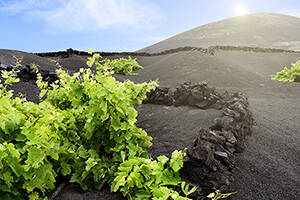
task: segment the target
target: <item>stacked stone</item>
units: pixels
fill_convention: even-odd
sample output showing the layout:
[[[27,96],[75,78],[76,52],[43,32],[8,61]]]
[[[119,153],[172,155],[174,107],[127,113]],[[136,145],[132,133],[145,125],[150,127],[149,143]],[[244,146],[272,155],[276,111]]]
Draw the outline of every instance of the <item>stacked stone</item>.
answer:
[[[12,76],[20,78],[22,81],[27,82],[31,81],[35,83],[37,79],[37,77],[36,70],[34,69],[28,65],[21,65],[15,68],[16,73]],[[43,81],[45,81],[49,83],[50,84],[59,79],[58,78],[56,74],[57,73],[46,71],[48,70],[41,70],[40,72],[43,78]],[[13,67],[5,64],[0,64],[0,71],[6,70],[4,71],[9,71],[13,70]]]
[[[214,124],[208,129],[201,128],[198,135],[194,141],[193,146],[188,149],[188,157],[185,161],[182,173],[186,178],[194,184],[200,186],[200,191],[204,188],[213,188],[211,187],[221,188],[226,186],[233,181],[231,173],[232,170],[235,166],[234,152],[242,152],[244,148],[244,144],[246,136],[251,134],[251,130],[253,123],[253,118],[248,106],[248,100],[246,96],[241,93],[235,93],[226,97],[227,101],[223,103],[222,115],[214,120]]]
[[[220,100],[220,96],[221,95],[216,92],[215,88],[212,88],[208,87],[206,82],[202,82],[194,84],[190,82],[184,82],[180,87],[176,88],[175,92],[174,93],[174,104],[175,106],[188,105],[197,107],[201,109],[205,109],[213,107],[220,103],[219,98]],[[220,105],[219,108],[221,108]]]
[[[180,106],[185,105],[195,106],[201,109],[213,108],[222,110],[222,114],[214,120],[211,127],[207,129],[201,128],[198,135],[194,141],[192,147],[188,148],[187,153],[188,157],[184,161],[184,166],[181,172],[184,178],[191,183],[199,187],[194,197],[199,197],[213,187],[220,188],[227,186],[233,180],[231,172],[235,165],[234,153],[244,151],[245,137],[251,134],[251,130],[253,123],[252,113],[250,111],[247,97],[241,93],[236,93],[232,94],[225,92],[222,94],[216,91],[215,88],[211,88],[204,82],[193,84],[190,82],[185,82],[178,87],[173,91],[168,88],[158,88],[149,94],[148,97],[144,103]]]
[[[254,52],[271,53],[296,53],[299,51],[288,50],[272,48],[255,47],[243,46],[211,46],[208,48],[210,52],[211,51],[215,52],[216,50],[231,51],[237,51]]]
[[[96,52],[103,56],[155,56],[166,55],[180,52],[189,51],[197,51],[203,54],[211,55],[215,55],[216,51],[220,50],[223,51],[239,51],[252,52],[273,53],[298,53],[298,51],[280,49],[270,48],[255,47],[239,46],[211,46],[207,48],[194,47],[188,46],[184,46],[186,47],[181,47],[170,49],[155,53],[139,52]],[[90,56],[89,52],[74,50],[70,48],[64,51],[52,52],[36,53],[34,54],[43,57],[56,57],[67,58],[73,55],[86,56]]]
[[[222,104],[224,97],[220,94],[216,92],[215,88],[208,87],[206,82],[202,82],[194,84],[190,82],[185,82],[182,84],[173,91],[172,89],[164,87],[162,88],[158,88],[147,95],[147,99],[143,102],[146,103],[157,104],[162,105],[166,105],[171,106],[169,105],[179,106],[188,105],[200,108],[201,109],[214,108],[221,109],[223,105]]]
[[[166,50],[157,53],[137,52],[96,52],[98,53],[102,56],[157,56],[171,54],[184,51],[197,51],[201,53],[206,54],[208,53],[208,49],[195,47],[185,46],[187,47],[182,47]],[[71,48],[70,48],[65,51],[52,52],[36,53],[34,54],[43,57],[56,57],[67,58],[73,55],[85,56],[89,56],[91,55],[87,52],[82,51],[74,50]]]
[[[169,106],[174,105],[174,99],[172,91],[168,88],[164,87],[158,87],[153,91],[151,91],[151,92],[147,94],[147,98],[143,101],[143,103],[156,104],[161,105],[165,105]]]

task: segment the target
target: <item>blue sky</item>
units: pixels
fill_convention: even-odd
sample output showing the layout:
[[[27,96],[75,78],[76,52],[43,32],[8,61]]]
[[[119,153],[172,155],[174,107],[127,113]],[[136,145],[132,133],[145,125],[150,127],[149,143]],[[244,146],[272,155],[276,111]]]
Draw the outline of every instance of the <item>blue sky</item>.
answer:
[[[134,51],[147,46],[174,35],[198,26],[237,15],[237,6],[242,7],[247,13],[266,12],[272,12],[286,14],[296,16],[300,16],[300,0],[212,0],[208,1],[200,0],[0,0],[0,49],[13,49],[31,52],[56,51],[71,48],[81,50],[87,50],[91,48],[98,51]]]

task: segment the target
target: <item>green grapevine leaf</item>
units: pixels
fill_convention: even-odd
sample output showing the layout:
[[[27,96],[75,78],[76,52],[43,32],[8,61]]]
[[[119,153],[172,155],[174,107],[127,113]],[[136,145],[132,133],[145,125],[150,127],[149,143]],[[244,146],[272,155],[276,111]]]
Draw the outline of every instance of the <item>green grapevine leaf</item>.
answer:
[[[31,147],[27,150],[28,152],[28,159],[25,161],[27,165],[32,166],[34,168],[40,167],[39,166],[42,162],[45,157],[45,156],[44,152],[40,149],[39,149],[36,147],[33,146]]]

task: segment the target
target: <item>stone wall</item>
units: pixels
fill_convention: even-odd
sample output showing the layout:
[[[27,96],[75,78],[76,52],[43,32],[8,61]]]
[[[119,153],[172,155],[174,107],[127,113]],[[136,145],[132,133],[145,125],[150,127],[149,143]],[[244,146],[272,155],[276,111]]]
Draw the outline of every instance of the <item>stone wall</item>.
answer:
[[[227,92],[221,93],[217,92],[215,88],[211,88],[204,82],[193,84],[190,82],[185,82],[175,89],[165,88],[158,88],[154,91],[150,93],[144,103],[157,104],[171,106],[182,106],[186,105],[196,107],[200,109],[221,109],[223,113],[212,122],[213,125],[207,129],[199,127],[199,131],[197,136],[190,147],[188,147],[187,152],[188,157],[184,162],[184,167],[181,171],[182,177],[191,183],[199,187],[195,194],[195,198],[201,196],[213,187],[220,188],[225,187],[233,181],[231,172],[235,165],[235,158],[234,154],[242,152],[245,147],[245,137],[251,134],[253,123],[253,118],[249,106],[247,97],[240,92],[231,94]]]
[[[216,51],[220,50],[225,51],[240,51],[251,52],[272,53],[300,53],[297,51],[287,50],[271,48],[252,47],[236,46],[212,46],[207,48],[203,48],[186,46],[187,47],[181,47],[167,50],[156,53],[136,52],[96,52],[103,56],[155,56],[171,54],[184,51],[198,51],[204,54],[214,55]],[[36,53],[34,54],[43,57],[57,57],[66,58],[72,56],[70,55],[89,56],[88,52],[82,51],[74,50],[70,48],[65,51],[52,52]]]

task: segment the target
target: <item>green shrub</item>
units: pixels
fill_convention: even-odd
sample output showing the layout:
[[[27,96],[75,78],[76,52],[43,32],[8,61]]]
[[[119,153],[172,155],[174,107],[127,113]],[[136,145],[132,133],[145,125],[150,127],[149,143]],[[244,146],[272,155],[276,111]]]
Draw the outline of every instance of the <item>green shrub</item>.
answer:
[[[130,199],[183,200],[196,190],[181,180],[179,172],[183,165],[183,158],[185,154],[180,151],[173,151],[170,161],[166,156],[160,156],[155,160],[151,159],[146,149],[151,146],[151,137],[143,130],[135,125],[137,114],[133,104],[140,104],[145,97],[147,92],[154,89],[158,85],[154,82],[138,84],[128,81],[122,83],[115,80],[112,76],[113,69],[108,65],[102,64],[100,54],[95,54],[88,60],[87,64],[90,68],[95,65],[97,69],[96,73],[92,73],[89,67],[71,75],[59,67],[57,74],[60,80],[55,82],[49,88],[47,83],[42,81],[42,76],[38,73],[37,84],[41,89],[40,98],[45,100],[37,104],[18,97],[13,98],[13,91],[8,91],[7,86],[20,80],[11,76],[15,73],[15,69],[22,60],[18,60],[16,65],[11,72],[2,71],[2,76],[5,80],[0,80],[0,199],[24,199],[37,200],[42,198],[46,199],[45,192],[55,188],[55,183],[59,176],[70,176],[70,182],[79,183],[84,190],[101,189],[104,184],[109,184],[113,192],[120,191],[126,197]]]
[[[50,89],[47,83],[43,82],[40,73],[36,84],[41,88],[40,98],[46,99],[38,104],[13,96],[13,91],[7,91],[7,86],[19,80],[13,77],[14,70],[10,72],[3,71],[2,76],[6,79],[0,83],[0,199],[26,199],[35,200],[45,196],[45,192],[55,188],[55,182],[59,176],[70,176],[70,182],[77,182],[84,190],[99,189],[106,183],[110,184],[113,191],[120,191],[129,198],[134,198],[142,195],[159,199],[183,199],[174,188],[180,189],[179,185],[183,186],[181,194],[190,194],[189,187],[181,181],[178,172],[182,165],[183,154],[177,151],[173,153],[170,161],[167,165],[168,158],[164,156],[157,157],[157,161],[151,160],[146,149],[151,146],[151,137],[143,130],[135,126],[137,114],[133,104],[140,104],[145,97],[147,92],[155,88],[156,82],[138,84],[128,81],[122,83],[115,80],[111,75],[113,69],[106,65],[101,65],[100,55],[94,54],[87,62],[89,67],[96,65],[97,70],[95,74],[89,69],[82,69],[77,73],[70,75],[60,68],[56,71],[60,80],[52,84]],[[145,178],[137,180],[136,176]]]
[[[190,190],[188,185],[180,179],[179,171],[183,165],[183,153],[179,151],[173,151],[171,159],[169,163],[169,159],[165,156],[161,156],[157,157],[157,160],[153,160],[145,158],[133,158],[128,160],[124,162],[119,166],[117,175],[113,182],[112,186],[112,190],[116,191],[120,190],[128,199],[154,199],[169,200],[167,199],[181,200],[188,199],[187,196],[195,191],[197,189],[195,187]],[[186,197],[182,197],[181,195],[177,192],[181,190]]]
[[[272,79],[275,80],[286,82],[293,82],[298,77],[300,77],[300,61],[295,62],[297,63],[292,64],[291,68],[289,69],[286,67],[284,67],[284,69],[276,74]]]
[[[123,58],[111,60],[107,59],[101,60],[102,64],[110,68],[116,73],[126,75],[136,75],[136,73],[133,73],[133,71],[139,69],[143,69],[143,67],[139,65],[136,59],[132,59],[129,55],[128,59]]]
[[[71,76],[61,69],[56,70],[60,81],[53,84],[51,89],[46,88],[48,83],[44,83],[39,74],[37,84],[42,88],[41,97],[47,93],[46,99],[38,104],[33,103],[19,98],[13,98],[13,91],[7,91],[7,85],[19,81],[11,76],[14,72],[2,72],[6,82],[0,82],[0,175],[0,188],[2,197],[19,197],[25,199],[37,199],[44,194],[46,190],[53,189],[58,175],[71,176],[70,181],[79,183],[84,190],[95,188],[99,189],[106,183],[112,182],[117,171],[119,164],[128,159],[136,157],[149,158],[146,148],[151,146],[151,137],[146,132],[135,125],[137,114],[133,104],[139,104],[146,97],[145,93],[156,87],[156,82],[138,84],[128,81],[122,83],[115,80],[111,75],[111,69],[100,64],[100,56],[96,53],[88,62],[89,67],[95,64],[97,68],[96,74],[92,73],[90,69],[83,69]]]

